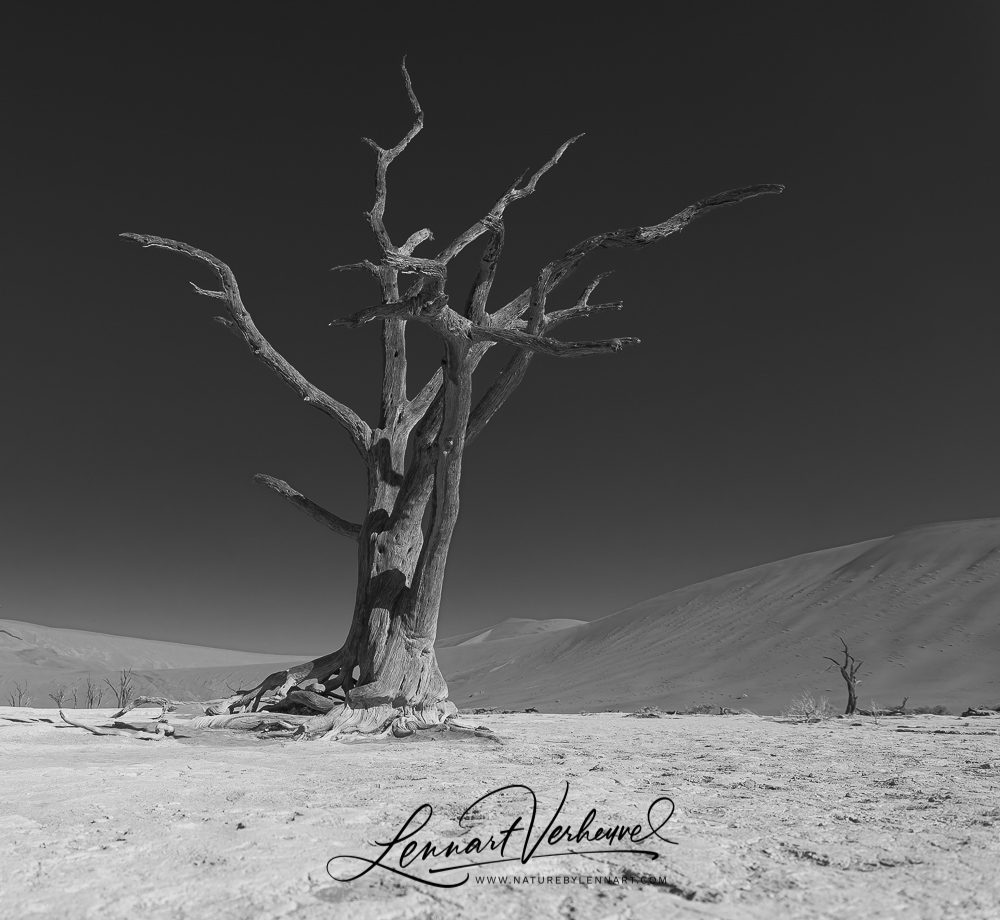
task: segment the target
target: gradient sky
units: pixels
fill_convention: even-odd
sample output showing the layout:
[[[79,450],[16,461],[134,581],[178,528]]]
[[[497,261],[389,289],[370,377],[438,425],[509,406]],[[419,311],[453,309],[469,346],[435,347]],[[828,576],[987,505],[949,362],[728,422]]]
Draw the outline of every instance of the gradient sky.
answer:
[[[0,538],[0,618],[254,651],[328,652],[343,640],[355,592],[355,548],[251,481],[257,471],[280,477],[341,516],[359,520],[364,508],[362,464],[339,426],[303,404],[211,317],[219,310],[187,284],[211,285],[211,274],[185,258],[118,239],[123,230],[173,237],[211,251],[233,267],[254,320],[274,345],[314,383],[376,422],[380,366],[377,328],[329,329],[328,321],[378,301],[373,279],[328,268],[377,255],[362,213],[373,203],[374,157],[361,135],[392,146],[413,123],[398,68],[405,53],[427,126],[389,172],[388,230],[397,242],[428,225],[441,246],[484,214],[522,169],[539,167],[565,138],[586,131],[530,198],[512,205],[492,307],[522,291],[544,263],[595,232],[662,221],[701,197],[742,185],[780,181],[788,190],[715,213],[655,247],[591,255],[549,308],[565,307],[595,273],[613,269],[597,300],[625,300],[625,311],[561,326],[561,338],[640,337],[643,344],[613,356],[535,359],[526,381],[468,452],[438,634],[483,628],[509,616],[596,618],[692,582],[784,557],[891,534],[919,523],[1000,515],[997,272],[1000,139],[1000,7],[992,3],[795,4],[671,5],[666,27],[632,13],[574,21],[498,20],[487,30],[431,7],[412,20],[332,19],[311,6],[246,11],[230,23],[214,7],[52,6],[6,10],[2,299]],[[411,328],[411,393],[439,362],[439,344],[425,328]],[[452,299],[463,301],[480,249],[472,245],[451,272]],[[483,388],[507,356],[497,346],[476,376]]]

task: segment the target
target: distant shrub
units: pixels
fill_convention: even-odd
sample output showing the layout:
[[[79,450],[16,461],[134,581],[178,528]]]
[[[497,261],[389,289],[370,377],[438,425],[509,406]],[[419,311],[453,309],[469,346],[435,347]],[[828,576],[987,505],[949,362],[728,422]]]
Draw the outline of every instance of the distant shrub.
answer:
[[[923,714],[952,715],[951,711],[947,706],[940,705],[915,707],[904,711],[907,714]]]
[[[713,704],[703,703],[701,704],[693,704],[683,711],[683,714],[713,714],[716,708]]]
[[[630,713],[626,713],[626,717],[639,718],[660,718],[664,713],[656,707],[647,706]]]
[[[835,714],[827,697],[821,697],[819,701],[815,700],[809,692],[803,692],[799,697],[793,698],[787,709],[782,713],[783,717],[804,721],[820,721],[832,718]]]

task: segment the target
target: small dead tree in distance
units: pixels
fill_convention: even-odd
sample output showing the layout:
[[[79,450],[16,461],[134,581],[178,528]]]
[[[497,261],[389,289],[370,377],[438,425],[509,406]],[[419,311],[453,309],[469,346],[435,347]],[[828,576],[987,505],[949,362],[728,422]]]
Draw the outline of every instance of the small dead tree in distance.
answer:
[[[719,208],[784,189],[774,184],[744,187],[702,199],[662,223],[598,234],[577,244],[543,267],[530,287],[501,308],[488,312],[487,303],[504,240],[504,215],[507,207],[535,192],[537,183],[579,137],[570,138],[523,184],[523,175],[508,188],[488,212],[431,258],[417,257],[413,250],[434,238],[429,228],[415,231],[400,246],[392,242],[384,220],[387,198],[387,169],[423,128],[425,118],[403,61],[402,74],[416,120],[401,141],[389,149],[364,138],[376,153],[375,202],[366,218],[380,250],[380,259],[336,267],[369,272],[381,286],[381,302],[330,324],[350,328],[380,320],[383,368],[379,423],[373,429],[352,410],[308,381],[260,333],[247,310],[231,268],[215,256],[186,243],[142,234],[121,234],[144,245],[179,252],[212,268],[220,287],[209,291],[193,285],[198,294],[220,301],[228,315],[214,318],[246,341],[253,353],[307,403],[344,427],[367,468],[367,511],[361,523],[346,521],[312,501],[281,480],[261,473],[254,477],[320,523],[358,544],[359,575],[353,621],[340,649],[264,679],[256,688],[225,701],[231,724],[243,726],[269,721],[267,712],[255,723],[237,712],[257,712],[265,693],[279,700],[301,681],[318,680],[328,693],[340,688],[346,701],[301,726],[299,734],[331,738],[351,732],[408,735],[418,728],[447,725],[456,710],[436,661],[434,643],[447,556],[459,510],[459,488],[464,452],[521,382],[535,354],[564,357],[612,354],[639,341],[634,338],[573,342],[552,338],[551,333],[566,321],[621,308],[622,304],[589,302],[602,276],[592,279],[575,305],[547,313],[547,299],[596,248],[643,248],[684,229],[693,220]],[[411,397],[408,390],[405,334],[408,321],[426,324],[440,338],[444,354],[441,368]],[[480,236],[487,236],[478,273],[461,309],[453,309],[446,291],[449,263]],[[513,354],[476,405],[472,404],[472,375],[488,349],[497,344],[513,347]],[[400,291],[400,274],[415,277],[406,291]]]
[[[99,708],[103,699],[104,690],[99,683],[94,682],[89,672],[86,681],[86,708]]]
[[[22,685],[15,680],[14,683],[14,690],[8,693],[8,699],[10,706],[15,707],[26,706],[30,704],[31,700],[28,690],[28,683],[26,679]]]
[[[123,668],[119,674],[117,687],[107,677],[104,682],[107,683],[119,707],[124,707],[128,706],[134,692],[132,668],[125,669]]]
[[[848,688],[848,701],[845,715],[853,715],[857,707],[857,688],[861,681],[857,677],[857,673],[863,663],[857,661],[850,655],[846,642],[838,636],[843,645],[844,659],[843,664],[828,656],[824,656],[825,660],[829,660],[839,668]]]

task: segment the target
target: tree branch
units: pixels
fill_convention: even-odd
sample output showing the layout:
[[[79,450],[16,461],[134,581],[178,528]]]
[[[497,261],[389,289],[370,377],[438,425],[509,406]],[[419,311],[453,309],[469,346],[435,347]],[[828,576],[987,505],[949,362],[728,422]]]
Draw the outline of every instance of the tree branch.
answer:
[[[366,216],[384,254],[388,254],[396,251],[391,242],[384,224],[384,216],[387,192],[386,176],[388,167],[398,155],[402,153],[413,138],[420,132],[424,124],[424,114],[414,93],[404,57],[402,65],[402,71],[408,95],[415,114],[414,124],[404,138],[394,148],[384,149],[369,138],[362,138],[377,152],[376,181],[376,199],[372,209]]]
[[[351,270],[365,270],[372,274],[377,276],[378,272],[378,266],[368,260],[363,260],[362,262],[334,266],[329,270],[333,272]]]
[[[310,382],[279,353],[275,350],[259,331],[242,302],[235,277],[229,266],[209,253],[181,242],[144,234],[124,233],[120,236],[138,241],[146,248],[153,247],[175,251],[208,265],[214,270],[222,286],[222,292],[206,292],[213,297],[221,294],[226,304],[230,319],[256,356],[301,397],[306,402],[338,421],[347,431],[359,452],[365,454],[371,443],[371,429],[354,411],[331,397]]]
[[[577,342],[573,341],[564,341],[510,329],[476,328],[472,334],[473,341],[491,341],[499,343],[508,344],[540,354],[545,354],[561,357],[574,357],[595,354],[615,353],[626,346],[640,344],[640,339],[633,337],[621,337],[603,340]]]
[[[784,186],[777,184],[762,184],[728,191],[700,200],[662,223],[648,226],[624,229],[597,235],[577,244],[547,266],[548,273],[547,292],[551,291],[569,277],[586,255],[598,248],[643,248],[682,230],[695,219],[721,207],[731,205],[763,194],[776,194],[783,191]],[[491,316],[497,326],[508,327],[512,321],[521,317],[530,306],[532,289],[529,288]]]
[[[264,474],[257,474],[252,478],[259,484],[271,489],[276,492],[296,507],[323,525],[336,532],[351,539],[358,540],[361,532],[361,526],[343,519],[323,508],[294,489],[286,482]]]
[[[470,443],[482,430],[522,382],[534,352],[526,348],[520,348],[510,358],[471,413],[466,442]],[[543,312],[547,277],[543,271],[538,277],[532,291],[534,302],[530,308],[528,320],[516,320],[517,325],[522,327],[530,334],[540,327],[544,332],[577,315],[584,315],[602,308],[621,308],[621,304],[589,305],[588,299],[602,279],[611,272],[600,274],[591,282],[573,307],[548,315]]]
[[[366,216],[380,247],[383,256],[381,265],[371,270],[380,280],[383,303],[393,303],[399,300],[397,276],[399,270],[410,270],[413,249],[422,241],[433,237],[429,229],[423,229],[411,235],[399,251],[394,247],[384,224],[384,217],[387,195],[387,171],[389,166],[423,128],[424,115],[414,92],[404,56],[401,68],[408,96],[415,115],[414,124],[401,141],[392,149],[384,149],[368,138],[363,139],[377,152],[375,204]],[[386,426],[406,399],[406,378],[407,364],[405,334],[405,323],[389,314],[383,326],[382,333],[383,376],[380,415],[380,426]]]
[[[439,262],[446,263],[472,242],[489,229],[495,229],[509,204],[533,193],[540,178],[556,164],[571,144],[584,135],[580,134],[564,142],[547,162],[537,170],[525,186],[521,188],[517,187],[522,177],[518,178],[514,183],[494,205],[486,217],[478,221],[453,241],[436,257]]]
[[[433,402],[443,382],[443,370],[439,367],[418,394],[408,404],[406,413],[411,427],[422,420]]]
[[[586,317],[594,313],[609,310],[621,310],[623,306],[622,301],[599,304],[589,304],[589,298],[600,282],[613,272],[608,271],[597,275],[585,290],[574,306],[548,314],[544,317],[543,331],[548,332],[565,322],[569,320],[581,317]]]
[[[482,324],[486,314],[486,305],[495,276],[496,268],[504,243],[504,227],[502,222],[498,222],[484,251],[481,259],[479,271],[470,291],[466,306],[465,314],[470,321],[475,324]]]
[[[604,233],[583,241],[543,268],[533,285],[500,310],[490,316],[493,340],[518,345],[520,349],[508,362],[471,413],[467,438],[468,444],[476,437],[524,378],[531,358],[526,345],[513,340],[517,334],[529,336],[536,346],[531,351],[563,356],[593,353],[592,346],[598,346],[597,351],[619,350],[622,345],[637,343],[632,339],[618,339],[592,343],[558,343],[553,350],[537,347],[539,342],[556,343],[554,339],[531,334],[548,332],[569,319],[588,315],[601,310],[621,309],[621,303],[590,305],[588,299],[607,272],[592,280],[574,307],[544,315],[545,297],[572,273],[587,254],[597,248],[641,248],[682,230],[693,220],[719,207],[735,204],[758,195],[780,193],[785,187],[774,183],[730,190],[697,202],[661,224]],[[526,324],[520,319],[528,313]]]
[[[394,300],[364,308],[348,316],[331,321],[328,325],[355,328],[377,319],[398,318],[418,318],[436,315],[447,305],[448,299],[441,291],[440,286],[431,287],[421,288],[414,294],[399,300]]]

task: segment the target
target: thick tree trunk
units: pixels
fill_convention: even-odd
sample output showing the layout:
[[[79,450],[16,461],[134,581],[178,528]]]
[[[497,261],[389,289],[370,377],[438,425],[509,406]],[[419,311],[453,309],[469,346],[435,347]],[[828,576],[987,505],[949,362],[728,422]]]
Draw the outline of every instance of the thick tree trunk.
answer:
[[[386,427],[376,432],[369,457],[369,507],[358,540],[358,585],[352,623],[345,642],[336,652],[270,677],[252,691],[229,700],[225,708],[231,713],[246,707],[255,711],[268,690],[279,698],[311,679],[323,685],[325,694],[341,690],[345,702],[303,724],[305,734],[333,737],[346,732],[409,734],[416,729],[439,725],[458,710],[448,700],[447,685],[437,663],[434,648],[448,552],[458,517],[461,470],[471,404],[473,362],[466,343],[448,346],[441,391],[415,432],[413,456],[405,476],[402,472],[409,432],[403,420],[385,419]],[[430,516],[425,535],[424,519],[429,506]]]

